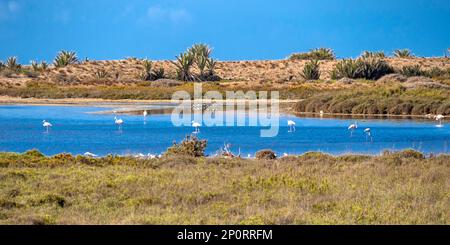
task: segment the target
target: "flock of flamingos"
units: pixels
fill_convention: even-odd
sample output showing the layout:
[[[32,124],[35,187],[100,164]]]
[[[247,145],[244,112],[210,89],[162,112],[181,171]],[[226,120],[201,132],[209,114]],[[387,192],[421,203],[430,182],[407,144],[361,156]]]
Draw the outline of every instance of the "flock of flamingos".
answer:
[[[428,118],[433,118],[440,123],[439,124],[435,126],[439,127],[442,127],[442,120],[446,117],[441,114],[435,115],[428,114],[424,116]],[[295,132],[296,130],[295,126],[296,124],[295,122],[291,120],[287,120],[287,125],[289,128],[288,132]],[[193,133],[197,134],[201,132],[200,131],[201,124],[197,122],[193,121],[192,122],[192,126],[195,129]],[[115,124],[118,126],[119,130],[121,129],[123,124],[124,124],[124,120],[115,116],[114,119]],[[347,129],[350,131],[351,135],[352,135],[354,131],[358,128],[358,125],[356,121],[354,124],[349,125]],[[46,128],[46,132],[48,132],[51,127],[53,126],[49,121],[43,120],[43,127]],[[371,138],[371,130],[370,128],[366,128],[365,127],[364,132],[368,138]],[[143,110],[143,117],[146,118],[148,114],[147,110]],[[116,115],[117,111],[113,111],[114,115]],[[323,115],[323,111],[320,111],[320,115]]]
[[[430,119],[434,119],[439,122],[435,127],[443,127],[442,120],[446,117],[441,114],[435,115],[428,114],[424,116]],[[117,112],[113,110],[114,117],[114,121],[115,125],[117,125],[119,130],[121,130],[124,123],[123,119],[117,117]],[[292,120],[287,120],[288,132],[292,133],[296,131],[296,123]],[[201,124],[192,120],[191,125],[194,129],[193,134],[197,134],[201,132],[200,131]],[[353,124],[349,125],[347,129],[350,133],[350,136],[352,136],[354,131],[358,129],[358,123],[355,121]],[[365,128],[363,131],[366,136],[366,140],[374,141],[371,134],[371,128]],[[47,120],[43,120],[42,125],[46,130],[48,134],[49,130],[53,125]],[[94,153],[87,152],[83,155],[93,157],[98,157]],[[149,113],[145,109],[142,114],[145,121]],[[324,114],[323,111],[319,111],[321,116]],[[154,158],[158,156],[152,155],[150,157]]]

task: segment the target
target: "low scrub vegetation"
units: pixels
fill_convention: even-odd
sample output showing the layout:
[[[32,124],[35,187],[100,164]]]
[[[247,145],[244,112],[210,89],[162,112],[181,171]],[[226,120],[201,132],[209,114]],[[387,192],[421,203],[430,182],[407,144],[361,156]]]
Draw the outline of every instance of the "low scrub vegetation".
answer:
[[[9,57],[7,60],[5,65],[8,70],[18,73],[20,72],[22,68],[21,64],[19,64],[17,57]]]
[[[399,73],[403,75],[408,77],[417,76],[427,76],[428,74],[424,71],[420,65],[406,65],[408,66],[404,66],[400,69]]]
[[[168,156],[173,155],[183,155],[195,157],[199,157],[204,156],[204,153],[207,145],[207,141],[199,139],[198,137],[194,135],[189,135],[191,136],[186,136],[186,137],[182,142],[178,143],[175,142],[172,146],[168,148],[166,153],[164,154]]]
[[[316,48],[318,49],[313,49],[308,52],[302,53],[295,53],[289,56],[289,59],[294,60],[332,60],[336,59],[336,57],[333,50],[329,48]]]
[[[386,56],[384,52],[382,51],[364,51],[361,55],[360,57],[363,58],[386,58]]]
[[[276,159],[276,153],[269,149],[264,149],[266,150],[261,150],[257,152],[256,151],[255,158],[257,159],[272,160]]]
[[[410,150],[401,152],[387,152],[379,156],[344,155],[334,156],[316,152],[270,160],[209,158],[180,155],[163,157],[159,159],[143,159],[131,157],[109,156],[98,158],[71,155],[63,153],[52,156],[44,156],[37,151],[32,151],[22,154],[0,152],[0,224],[245,224],[249,225],[268,224],[450,224],[449,200],[448,191],[450,187],[450,155],[425,157],[420,153]]]
[[[413,58],[414,56],[411,52],[410,50],[406,49],[398,49],[393,52],[394,56],[394,57],[401,58]]]
[[[376,80],[383,76],[394,72],[394,69],[387,62],[382,59],[376,58],[359,58],[355,60],[349,59],[345,59],[338,62],[335,66],[331,73],[331,77],[334,79],[347,78],[355,79],[359,79]]]
[[[317,60],[311,60],[305,64],[301,73],[301,77],[306,80],[318,80],[320,77],[320,68],[319,61]]]
[[[78,62],[78,59],[76,53],[71,51],[60,51],[56,57],[53,63],[54,66],[58,68],[60,67],[64,67],[69,65],[74,64]]]
[[[382,114],[405,115],[445,114],[446,115],[450,114],[450,93],[448,90],[428,89],[409,89],[399,86],[360,90],[356,89],[352,91],[339,91],[320,93],[297,103],[294,109],[298,112],[312,112],[316,113],[320,111],[331,113],[356,114]]]

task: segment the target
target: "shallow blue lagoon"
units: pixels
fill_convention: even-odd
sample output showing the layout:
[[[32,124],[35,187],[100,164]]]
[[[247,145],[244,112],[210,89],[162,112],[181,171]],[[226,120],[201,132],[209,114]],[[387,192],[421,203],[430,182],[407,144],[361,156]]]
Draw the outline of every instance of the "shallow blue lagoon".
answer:
[[[180,141],[194,130],[190,126],[180,127],[173,126],[170,114],[150,115],[145,122],[142,116],[119,115],[125,122],[121,131],[114,123],[114,116],[110,114],[94,114],[89,112],[108,110],[112,108],[61,106],[36,106],[6,105],[0,107],[0,151],[21,152],[35,148],[48,155],[64,152],[79,154],[90,152],[100,155],[112,154],[130,154],[147,153],[158,154],[162,152],[175,141]],[[320,151],[335,154],[354,153],[377,154],[385,150],[398,150],[410,148],[427,153],[449,153],[450,125],[444,122],[442,127],[436,127],[436,122],[432,120],[428,121],[371,119],[358,120],[358,129],[351,135],[347,128],[349,124],[354,123],[355,119],[336,119],[302,118],[291,116],[281,116],[279,134],[274,138],[260,138],[261,127],[240,126],[228,127],[202,127],[199,137],[208,140],[207,153],[211,155],[226,143],[231,144],[231,148],[236,154],[239,148],[243,155],[252,154],[259,150],[270,148],[278,153],[297,154],[309,151]],[[286,123],[288,119],[296,122],[296,132],[289,133]],[[48,134],[42,126],[43,119],[50,121],[53,125]],[[363,131],[367,127],[371,128],[373,137],[372,141],[367,138]]]

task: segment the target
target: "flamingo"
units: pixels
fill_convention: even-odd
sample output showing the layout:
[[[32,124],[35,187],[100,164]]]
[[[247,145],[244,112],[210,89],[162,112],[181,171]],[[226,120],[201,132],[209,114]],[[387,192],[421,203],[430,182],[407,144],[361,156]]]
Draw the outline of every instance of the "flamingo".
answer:
[[[291,132],[294,131],[295,133],[296,128],[295,130],[295,125],[296,125],[294,121],[290,120],[288,120],[287,123],[289,127],[289,131],[287,132]]]
[[[348,126],[348,130],[350,130],[352,136],[354,130],[357,129],[358,126],[356,121],[355,123]]]
[[[115,117],[114,116],[115,124],[118,125],[119,129],[121,129],[122,125],[124,122],[122,119]]]
[[[48,122],[45,120],[43,120],[43,127],[45,127],[47,132],[49,131],[49,127],[50,127],[54,126],[49,122]]]
[[[439,121],[439,123],[438,127],[442,127],[442,119],[445,117],[441,114],[434,116],[435,120]]]
[[[192,133],[199,133],[200,132],[199,127],[202,125],[200,123],[193,121],[192,122],[192,127],[196,128],[194,129],[196,130]]]
[[[366,141],[368,137],[369,138],[370,138],[372,142],[371,129],[370,128],[366,128],[365,130],[364,128],[364,132],[366,135]]]

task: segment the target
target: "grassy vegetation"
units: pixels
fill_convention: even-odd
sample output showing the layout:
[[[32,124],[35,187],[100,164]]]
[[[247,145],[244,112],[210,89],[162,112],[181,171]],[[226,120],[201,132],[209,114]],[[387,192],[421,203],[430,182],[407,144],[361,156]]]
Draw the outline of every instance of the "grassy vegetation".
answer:
[[[350,59],[345,59],[338,62],[335,66],[331,73],[331,77],[334,79],[346,78],[359,79],[376,80],[383,76],[394,72],[394,70],[387,62],[382,59],[378,58],[368,57],[370,58],[359,58],[354,60]]]
[[[411,52],[410,50],[406,49],[398,49],[393,52],[394,56],[394,57],[401,58],[413,58],[414,56]]]
[[[332,60],[336,59],[336,57],[333,50],[329,48],[316,48],[318,49],[313,49],[308,52],[302,53],[295,53],[290,55],[288,59],[295,60]]]
[[[63,154],[46,157],[35,151],[22,154],[0,153],[0,223],[5,224],[450,224],[450,156],[446,155],[424,158],[422,154],[412,151],[385,154],[381,156],[367,156],[349,155],[336,157],[319,153],[309,153],[299,156],[284,157],[276,160],[197,158],[184,156],[166,157],[159,159],[140,159],[128,157],[113,157],[93,158]]]
[[[208,45],[204,44],[195,44],[191,47],[188,50],[176,57],[176,61],[171,61],[176,68],[177,78],[182,81],[217,81],[221,79],[216,75],[214,70],[216,65],[216,61],[210,57],[212,50]],[[194,74],[191,70],[195,64],[198,71],[199,69],[199,74]]]
[[[384,87],[368,89],[355,89],[350,91],[345,90],[321,93],[313,96],[296,104],[295,109],[298,112],[318,112],[322,110],[329,113],[362,114],[382,114],[411,115],[438,114],[442,114],[446,115],[450,114],[450,91],[441,89],[424,89],[420,88],[414,89],[406,89],[401,86],[395,86],[391,87]]]
[[[386,58],[386,56],[384,52],[382,51],[364,51],[361,55],[360,57],[363,58]]]
[[[303,69],[300,75],[301,75],[302,78],[306,80],[318,80],[320,77],[320,65],[318,60],[312,60],[308,62],[307,62],[303,68]]]
[[[144,82],[132,85],[113,85],[81,86],[59,86],[53,83],[37,82],[29,82],[25,87],[0,87],[0,95],[5,95],[14,97],[29,98],[49,98],[53,99],[74,98],[85,98],[116,99],[156,100],[170,100],[173,93],[182,90],[186,91],[193,96],[193,83],[185,83],[181,85],[173,86],[154,86],[150,83]],[[282,88],[276,90],[280,92],[280,99],[292,99],[305,98],[324,90],[301,84],[302,85],[293,86],[289,88]],[[215,83],[204,83],[202,89],[204,93],[208,91],[218,91],[225,97],[225,91],[230,90],[228,87]],[[271,91],[273,88],[270,84],[251,87],[236,87],[232,89],[237,91],[241,90],[245,92],[252,90]]]
[[[55,67],[64,67],[68,65],[74,64],[78,62],[78,59],[76,53],[71,51],[60,51],[56,57],[53,63]]]

